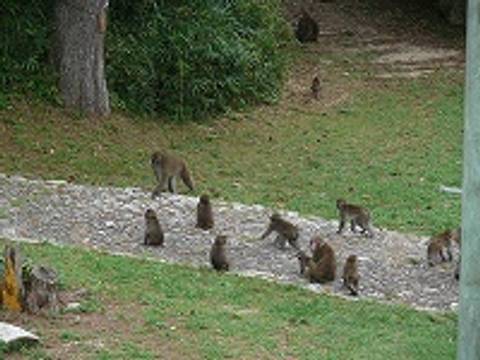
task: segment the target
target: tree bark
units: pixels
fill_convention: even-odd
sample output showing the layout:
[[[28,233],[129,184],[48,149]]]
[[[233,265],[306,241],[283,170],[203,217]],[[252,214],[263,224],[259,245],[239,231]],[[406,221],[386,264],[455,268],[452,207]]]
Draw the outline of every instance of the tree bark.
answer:
[[[56,312],[59,310],[58,288],[58,277],[56,272],[51,268],[44,266],[34,266],[29,277],[29,282],[26,288],[26,298],[25,303],[27,311],[35,314],[41,310],[46,310]]]
[[[58,57],[57,55],[60,76],[59,87],[65,106],[77,109],[92,115],[107,116],[110,112],[109,100],[104,68],[104,41],[106,26],[106,9],[108,5],[108,0],[58,0],[56,6],[56,33]]]
[[[0,286],[2,303],[8,309],[12,311],[21,311],[24,293],[24,289],[22,277],[22,260],[18,246],[14,247],[10,245],[6,245],[4,253],[4,268],[3,279]]]

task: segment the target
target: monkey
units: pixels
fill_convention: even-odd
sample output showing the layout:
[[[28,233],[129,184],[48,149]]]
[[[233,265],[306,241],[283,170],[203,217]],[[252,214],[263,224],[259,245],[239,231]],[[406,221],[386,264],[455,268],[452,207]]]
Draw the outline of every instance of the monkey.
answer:
[[[308,13],[305,9],[302,9],[302,14],[299,20],[295,31],[295,35],[299,42],[303,43],[308,42],[313,42],[317,41],[318,36],[319,32],[319,28],[317,23]]]
[[[370,212],[365,208],[357,205],[349,204],[343,199],[337,199],[336,206],[339,211],[340,215],[339,227],[337,233],[341,235],[346,222],[350,221],[350,227],[352,232],[356,233],[356,225],[360,226],[362,230],[361,233],[367,233],[367,236],[371,238],[374,234],[371,225],[371,219]]]
[[[325,253],[326,252],[330,252],[331,249],[333,252],[333,249],[318,235],[311,237],[310,244],[310,249],[312,253],[312,258],[314,262],[318,262],[322,258]],[[326,247],[323,246],[326,245]]]
[[[456,242],[460,250],[461,246],[461,227],[459,227],[454,230],[452,230],[451,239],[454,242]]]
[[[321,239],[321,238],[317,236],[312,239],[310,243],[314,246],[313,255],[308,261],[305,268],[305,274],[307,279],[312,283],[323,283],[335,280],[336,270],[336,263],[335,254],[331,246]]]
[[[313,80],[312,81],[311,88],[312,94],[314,99],[318,100],[318,98],[320,90],[320,82],[318,76],[314,76]]]
[[[445,230],[445,231],[432,237],[431,238],[427,247],[427,257],[428,263],[431,267],[440,262],[448,261],[452,261],[453,257],[452,252],[452,239],[455,235],[456,231],[449,230]]]
[[[152,154],[151,159],[151,165],[158,183],[152,194],[152,198],[154,198],[168,186],[168,190],[172,193],[176,193],[176,177],[180,177],[186,186],[192,191],[194,190],[194,184],[185,161],[176,155],[158,151]]]
[[[156,215],[155,211],[151,209],[147,209],[144,216],[146,224],[144,238],[144,245],[150,246],[164,246],[164,236],[163,232]]]
[[[351,295],[356,296],[358,295],[359,281],[358,267],[357,256],[355,255],[350,255],[347,259],[343,269],[343,285],[349,290]]]
[[[199,201],[197,205],[197,220],[196,227],[206,230],[211,229],[214,225],[213,215],[212,208],[210,201],[209,196],[205,194],[200,196]]]
[[[312,258],[305,253],[305,252],[300,250],[297,254],[297,259],[299,260],[300,270],[300,274],[303,275],[304,275],[305,271],[305,269],[311,259]]]
[[[299,234],[298,228],[294,225],[286,220],[282,219],[278,213],[273,213],[270,218],[270,223],[266,231],[261,235],[261,239],[266,238],[271,232],[275,231],[278,235],[274,243],[278,247],[281,249],[285,249],[285,245],[287,241],[294,248],[298,250],[299,249],[297,241]]]
[[[226,255],[225,247],[227,239],[226,235],[218,235],[215,239],[212,245],[210,253],[210,261],[213,268],[218,271],[229,271],[229,262]]]

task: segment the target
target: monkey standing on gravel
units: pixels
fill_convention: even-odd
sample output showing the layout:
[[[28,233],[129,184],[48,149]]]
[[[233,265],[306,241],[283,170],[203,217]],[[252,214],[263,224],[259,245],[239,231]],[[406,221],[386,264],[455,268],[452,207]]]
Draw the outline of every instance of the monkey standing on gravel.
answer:
[[[175,155],[158,151],[152,154],[151,159],[151,165],[158,183],[152,194],[153,199],[168,187],[168,190],[173,193],[177,193],[176,184],[176,179],[177,177],[181,178],[185,185],[192,191],[194,190],[194,184],[186,163],[183,159]]]

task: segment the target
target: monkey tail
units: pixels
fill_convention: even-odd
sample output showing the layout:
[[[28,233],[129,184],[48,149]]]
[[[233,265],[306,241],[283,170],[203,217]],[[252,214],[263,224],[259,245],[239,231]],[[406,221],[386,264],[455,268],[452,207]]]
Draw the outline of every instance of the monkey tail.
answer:
[[[191,177],[186,165],[184,165],[180,173],[180,176],[185,185],[192,191],[194,190],[194,185]]]

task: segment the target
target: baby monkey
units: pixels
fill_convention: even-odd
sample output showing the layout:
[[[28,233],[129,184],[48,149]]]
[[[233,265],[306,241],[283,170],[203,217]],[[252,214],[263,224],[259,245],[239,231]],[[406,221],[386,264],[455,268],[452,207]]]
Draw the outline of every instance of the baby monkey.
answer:
[[[281,249],[285,249],[286,241],[295,249],[299,249],[297,242],[299,234],[298,229],[296,226],[286,220],[282,219],[278,213],[273,213],[270,218],[270,223],[266,231],[262,234],[261,239],[264,239],[274,231],[278,234],[274,244]]]
[[[356,296],[358,295],[359,284],[358,263],[356,255],[350,255],[347,259],[343,269],[343,285],[349,290],[351,295]]]
[[[452,261],[453,257],[452,252],[452,241],[459,241],[458,234],[457,230],[445,230],[445,231],[432,237],[429,242],[427,249],[427,258],[429,266],[433,266],[441,262]]]
[[[197,222],[196,226],[204,230],[210,229],[214,226],[213,213],[211,203],[208,195],[204,194],[200,196],[199,202],[197,205]]]
[[[151,246],[164,246],[164,236],[163,232],[156,215],[155,211],[151,209],[147,209],[144,216],[146,225],[145,229],[144,240],[144,245]]]
[[[194,190],[194,186],[193,181],[189,172],[185,161],[179,157],[175,155],[157,151],[152,154],[151,159],[151,165],[158,183],[152,194],[153,199],[168,187],[168,190],[173,193],[177,193],[176,186],[176,178],[180,177],[186,186],[192,191]]]
[[[210,253],[210,261],[213,268],[218,271],[229,271],[229,262],[226,255],[226,251],[225,247],[227,239],[226,235],[218,235],[215,239],[214,243],[212,245]]]
[[[336,206],[339,211],[340,215],[339,228],[337,232],[339,234],[341,234],[346,223],[346,222],[350,221],[350,227],[352,232],[356,233],[356,226],[360,226],[362,234],[367,233],[368,237],[374,237],[373,231],[371,225],[371,219],[369,211],[365,208],[357,205],[349,204],[343,199],[338,199],[336,202]]]

